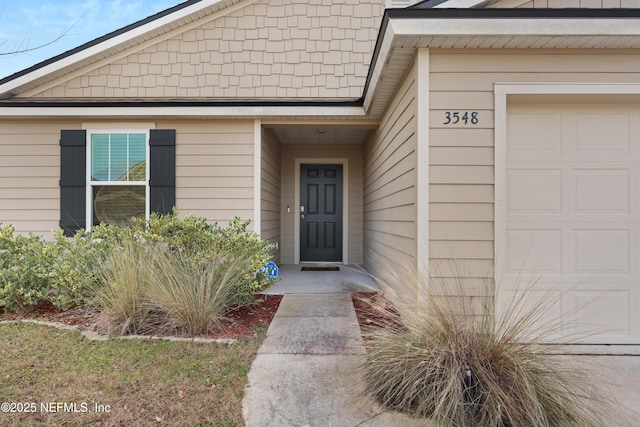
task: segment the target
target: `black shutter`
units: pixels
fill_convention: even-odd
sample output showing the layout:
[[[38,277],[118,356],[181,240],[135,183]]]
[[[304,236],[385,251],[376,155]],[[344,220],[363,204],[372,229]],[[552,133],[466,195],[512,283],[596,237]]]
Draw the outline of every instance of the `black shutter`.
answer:
[[[66,236],[72,236],[80,229],[86,227],[86,130],[62,130],[60,140],[61,152],[60,165],[60,226]]]
[[[152,129],[150,132],[150,180],[149,184],[150,188],[150,210],[162,215],[170,213],[175,205],[175,147],[176,131],[171,129]]]

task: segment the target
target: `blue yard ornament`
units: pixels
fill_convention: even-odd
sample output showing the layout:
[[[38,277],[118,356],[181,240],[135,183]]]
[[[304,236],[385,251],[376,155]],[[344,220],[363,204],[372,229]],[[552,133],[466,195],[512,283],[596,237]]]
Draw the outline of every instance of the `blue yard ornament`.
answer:
[[[272,278],[276,278],[278,277],[279,269],[277,265],[273,262],[268,262],[260,271],[260,272],[265,273],[267,277]]]

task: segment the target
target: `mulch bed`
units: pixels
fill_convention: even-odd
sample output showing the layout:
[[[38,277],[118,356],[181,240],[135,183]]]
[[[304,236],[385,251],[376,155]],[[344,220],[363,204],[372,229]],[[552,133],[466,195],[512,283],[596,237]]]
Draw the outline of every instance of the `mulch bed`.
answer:
[[[235,308],[228,313],[226,322],[220,330],[209,332],[204,338],[233,338],[244,339],[254,337],[266,331],[276,312],[282,298],[282,295],[256,295],[254,303]],[[26,319],[39,320],[62,323],[67,325],[91,327],[94,322],[94,315],[78,308],[63,310],[56,307],[48,301],[43,301],[26,313],[5,313],[0,306],[0,320],[17,320]]]
[[[379,328],[391,327],[400,327],[399,315],[390,302],[379,292],[357,292],[352,294],[352,299],[360,327],[366,341],[367,333]]]

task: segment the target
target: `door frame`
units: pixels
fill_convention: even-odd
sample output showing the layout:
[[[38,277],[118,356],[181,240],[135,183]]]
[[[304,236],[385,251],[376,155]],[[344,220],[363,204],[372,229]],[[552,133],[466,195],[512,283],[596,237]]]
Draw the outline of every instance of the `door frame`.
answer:
[[[494,215],[494,278],[495,316],[500,308],[505,267],[503,257],[506,250],[506,213],[507,191],[506,184],[508,131],[507,127],[508,105],[508,96],[513,95],[534,95],[549,96],[549,103],[562,103],[562,96],[582,96],[615,95],[636,98],[640,96],[640,84],[633,82],[624,83],[616,82],[585,83],[580,82],[495,82],[494,87]],[[580,351],[595,354],[638,354],[639,344],[579,344]]]
[[[348,211],[348,200],[349,178],[348,158],[295,158],[295,167],[294,204],[294,264],[300,264],[300,173],[302,164],[333,164],[342,165],[343,169],[342,192],[342,264],[348,264]]]

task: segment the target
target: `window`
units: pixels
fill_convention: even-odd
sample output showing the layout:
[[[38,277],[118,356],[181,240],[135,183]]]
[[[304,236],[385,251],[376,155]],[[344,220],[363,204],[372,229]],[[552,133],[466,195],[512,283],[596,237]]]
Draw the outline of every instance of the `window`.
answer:
[[[148,218],[149,212],[149,179],[148,144],[149,136],[147,131],[88,131],[87,167],[87,198],[90,202],[87,207],[87,224],[95,225],[105,223],[123,226],[130,225],[132,217]]]
[[[78,129],[60,131],[60,226],[66,236],[73,236],[79,229],[88,227],[104,218],[115,217],[115,221],[129,221],[132,216],[148,216],[149,212],[168,214],[176,204],[175,187],[175,159],[176,131],[172,129],[155,129],[136,131],[90,131]]]

